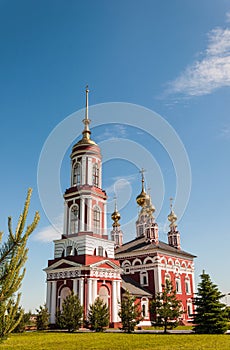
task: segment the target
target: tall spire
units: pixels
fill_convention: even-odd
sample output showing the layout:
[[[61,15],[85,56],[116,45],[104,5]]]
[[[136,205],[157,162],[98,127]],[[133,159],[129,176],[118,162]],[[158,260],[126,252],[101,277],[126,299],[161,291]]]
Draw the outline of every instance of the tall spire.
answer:
[[[119,221],[121,217],[119,211],[118,213],[116,197],[115,195],[114,200],[114,207],[115,205],[114,211],[111,216],[111,217],[113,221],[113,225],[112,223],[113,228],[111,232],[111,237],[112,239],[115,243],[115,248],[120,246],[122,245],[123,237],[123,233],[121,229],[120,230],[120,225]]]
[[[120,219],[120,214],[117,209],[117,199],[115,195],[114,200],[114,211],[111,216],[111,217],[114,222],[112,226],[115,227],[121,226],[120,225],[119,221]]]
[[[146,204],[146,199],[147,195],[145,191],[144,184],[144,174],[145,170],[142,168],[140,171],[140,172],[142,175],[142,190],[140,194],[136,197],[137,204],[142,207]]]
[[[173,198],[170,198],[170,208],[171,210],[169,216],[168,214],[168,219],[170,223],[169,228],[170,226],[170,230],[168,233],[168,243],[169,245],[174,247],[175,248],[180,249],[180,233],[177,228],[177,222],[176,224],[177,218],[177,217],[173,210],[173,203],[172,205]]]
[[[83,135],[83,140],[88,141],[86,140],[90,140],[90,136],[91,132],[89,128],[89,125],[91,121],[88,116],[88,99],[89,89],[87,84],[86,88],[85,93],[86,91],[86,100],[85,115],[85,119],[83,119],[84,129],[82,133]]]
[[[173,210],[173,206],[172,201],[173,203],[173,199],[171,196],[170,201],[170,208],[171,210],[169,215],[168,216],[168,220],[170,221],[170,225],[169,225],[171,229],[174,228],[178,227],[177,226],[176,221],[177,221],[177,217]]]

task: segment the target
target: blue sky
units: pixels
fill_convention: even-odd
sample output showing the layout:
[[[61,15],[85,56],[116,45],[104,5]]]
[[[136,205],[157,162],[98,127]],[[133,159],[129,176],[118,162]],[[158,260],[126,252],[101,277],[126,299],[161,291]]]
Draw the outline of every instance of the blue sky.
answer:
[[[177,133],[187,152],[191,167],[192,187],[188,205],[179,225],[184,249],[198,256],[196,260],[196,281],[204,268],[223,293],[230,293],[229,268],[228,264],[230,241],[229,229],[230,191],[229,183],[230,173],[229,155],[230,137],[230,8],[228,0],[198,1],[104,1],[13,1],[0,0],[0,65],[1,167],[0,228],[7,234],[7,216],[12,215],[15,224],[22,209],[28,186],[34,188],[30,211],[30,221],[35,210],[39,210],[41,215],[39,227],[30,239],[26,276],[23,282],[22,304],[27,310],[36,308],[45,301],[45,275],[42,270],[53,255],[53,245],[50,241],[51,228],[39,198],[37,184],[37,172],[39,157],[44,143],[54,128],[68,116],[84,107],[84,88],[87,82],[90,87],[90,105],[119,102],[139,105],[154,111],[167,121]],[[166,240],[166,219],[169,209],[169,197],[176,194],[176,177],[171,158],[159,142],[141,129],[119,123],[112,126],[116,121],[108,114],[107,124],[93,128],[93,138],[98,142],[120,143],[119,138],[130,140],[146,149],[155,159],[157,174],[150,167],[144,155],[142,164],[146,171],[146,178],[151,187],[152,200],[156,207],[157,220],[161,228],[160,239]],[[126,159],[119,159],[119,155],[104,164],[103,183],[108,192],[110,203],[114,195],[114,183],[122,215],[121,223],[125,223],[138,214],[135,199],[140,189],[140,178],[137,165]],[[62,192],[69,186],[69,156],[71,144],[62,161],[60,175]],[[135,238],[135,227],[124,227],[124,240]],[[81,117],[76,124],[76,134],[81,125]],[[157,190],[164,187],[164,196]],[[163,185],[158,183],[163,178]]]

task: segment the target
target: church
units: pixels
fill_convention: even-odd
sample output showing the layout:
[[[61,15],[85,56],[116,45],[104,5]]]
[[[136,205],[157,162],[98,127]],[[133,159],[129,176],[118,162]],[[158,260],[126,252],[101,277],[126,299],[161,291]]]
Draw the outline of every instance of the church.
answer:
[[[162,291],[162,286],[168,278],[171,281],[182,304],[183,309],[182,322],[192,322],[194,287],[194,260],[195,256],[182,250],[180,244],[180,233],[177,227],[177,218],[172,206],[168,218],[169,222],[168,243],[159,240],[158,225],[153,215],[155,210],[150,195],[146,193],[145,186],[144,171],[142,175],[141,192],[135,199],[140,209],[136,223],[136,238],[123,244],[123,233],[119,222],[120,216],[115,203],[115,209],[111,217],[113,221],[111,236],[108,236],[107,228],[106,193],[102,188],[102,158],[99,146],[91,139],[90,122],[88,114],[88,88],[86,88],[86,105],[83,126],[82,138],[72,148],[71,157],[71,184],[64,194],[64,226],[62,235],[59,239],[54,241],[54,258],[48,261],[48,266],[44,269],[47,277],[47,290],[46,303],[50,316],[50,323],[55,325],[55,316],[57,309],[61,310],[63,301],[72,291],[77,294],[84,310],[84,317],[87,321],[88,308],[98,296],[107,304],[110,312],[110,327],[120,327],[120,319],[118,315],[122,295],[127,290],[136,297],[141,309],[143,319],[139,326],[151,326],[151,316],[149,310],[149,303],[155,294]]]

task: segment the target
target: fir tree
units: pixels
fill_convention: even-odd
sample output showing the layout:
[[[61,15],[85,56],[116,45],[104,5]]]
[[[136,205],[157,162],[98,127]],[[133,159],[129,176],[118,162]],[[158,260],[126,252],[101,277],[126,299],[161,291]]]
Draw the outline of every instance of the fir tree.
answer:
[[[95,330],[96,332],[100,332],[104,330],[109,324],[109,313],[108,306],[104,303],[102,299],[98,298],[95,301],[89,308],[88,320],[92,330]]]
[[[16,328],[15,328],[13,332],[16,333],[21,333],[25,331],[26,330],[26,326],[30,325],[30,318],[32,314],[30,313],[32,312],[26,313],[24,311],[20,306],[19,309],[16,315],[16,322],[20,316],[21,319],[19,323]],[[22,318],[21,315],[21,310],[23,313]]]
[[[130,333],[134,331],[135,327],[143,318],[144,317],[141,316],[140,305],[135,303],[136,299],[136,298],[131,296],[131,294],[127,291],[126,291],[122,298],[121,307],[121,309],[118,314],[121,319],[122,324],[122,328],[125,332]]]
[[[19,324],[23,314],[23,310],[21,309],[18,319],[16,316],[18,314],[20,298],[20,293],[16,294],[21,285],[25,272],[25,267],[23,270],[23,267],[27,258],[27,254],[28,250],[26,246],[29,237],[39,222],[39,213],[36,211],[32,224],[28,226],[24,232],[30,201],[32,190],[29,188],[23,212],[19,218],[15,233],[13,233],[12,226],[12,220],[10,216],[8,219],[8,231],[9,229],[8,239],[0,247],[0,338],[4,338],[15,329],[15,327]],[[3,233],[0,233],[0,243],[2,238]]]
[[[204,272],[200,275],[201,281],[198,286],[198,290],[197,295],[194,299],[194,303],[196,307],[196,311],[194,317],[194,329],[195,333],[206,334],[223,334],[227,329],[227,316],[225,304],[221,303],[220,300],[223,296],[216,285],[212,283],[210,276]]]
[[[36,317],[36,322],[37,330],[44,330],[48,329],[49,323],[49,319],[50,315],[49,314],[48,309],[44,304],[44,307],[40,306],[39,309],[36,309],[37,314]]]
[[[181,309],[181,301],[176,298],[176,292],[173,288],[172,283],[168,280],[166,280],[166,284],[161,287],[163,287],[163,291],[157,294],[155,298],[151,303],[151,311],[154,316],[155,320],[155,325],[162,326],[164,327],[164,333],[166,333],[168,328],[172,329],[178,325],[178,320],[183,311]]]
[[[67,328],[69,332],[73,332],[81,326],[83,315],[83,308],[80,303],[78,296],[73,294],[73,292],[68,296],[67,296],[63,302],[62,307],[62,311],[58,312],[57,313],[57,323],[60,327],[61,328]]]

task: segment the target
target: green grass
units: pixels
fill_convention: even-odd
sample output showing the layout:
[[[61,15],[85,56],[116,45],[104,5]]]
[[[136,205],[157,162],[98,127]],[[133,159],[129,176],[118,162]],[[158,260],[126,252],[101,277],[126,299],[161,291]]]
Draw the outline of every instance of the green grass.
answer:
[[[218,349],[223,350],[230,350],[230,335],[175,335],[149,334],[126,334],[114,333],[110,334],[106,333],[75,333],[71,334],[58,332],[29,332],[31,333],[13,334],[5,341],[0,345],[0,349],[27,350],[34,350],[38,349],[45,350],[69,350],[82,349],[86,350],[93,349],[97,350],[101,349],[106,350],[126,350],[130,349],[141,350],[149,349],[160,350],[202,350],[207,349],[214,350]]]

